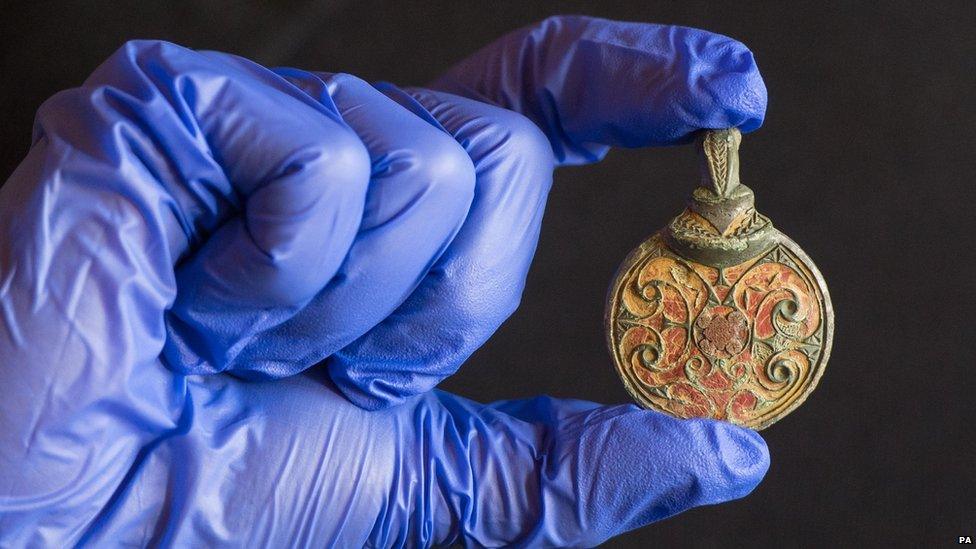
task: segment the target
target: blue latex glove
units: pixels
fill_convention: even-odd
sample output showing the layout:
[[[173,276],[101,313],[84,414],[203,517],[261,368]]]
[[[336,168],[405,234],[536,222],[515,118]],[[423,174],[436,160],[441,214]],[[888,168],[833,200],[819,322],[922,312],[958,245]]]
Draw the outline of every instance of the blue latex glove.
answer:
[[[372,86],[349,75],[266,69],[244,59],[157,42],[130,42],[97,69],[82,87],[56,94],[39,109],[32,151],[0,190],[0,545],[64,546],[76,543],[197,546],[376,545],[589,545],[689,508],[745,496],[769,466],[764,441],[753,432],[709,420],[681,421],[638,408],[545,398],[482,405],[432,388],[461,364],[517,306],[536,241],[554,166],[596,161],[612,146],[636,147],[677,143],[704,127],[757,128],[765,111],[765,90],[750,51],[733,40],[698,30],[559,16],[504,37],[450,70],[427,90]]]

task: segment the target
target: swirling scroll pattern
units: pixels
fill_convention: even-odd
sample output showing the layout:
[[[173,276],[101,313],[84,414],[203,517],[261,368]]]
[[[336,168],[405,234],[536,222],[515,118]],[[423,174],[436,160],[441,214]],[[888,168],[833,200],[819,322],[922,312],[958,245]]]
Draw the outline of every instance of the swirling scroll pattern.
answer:
[[[663,252],[632,267],[619,291],[619,307],[615,321],[620,328],[615,350],[628,378],[636,382],[629,385],[654,407],[680,417],[713,417],[751,426],[783,411],[809,383],[822,346],[823,313],[813,282],[784,247],[777,247],[762,257],[721,271]]]

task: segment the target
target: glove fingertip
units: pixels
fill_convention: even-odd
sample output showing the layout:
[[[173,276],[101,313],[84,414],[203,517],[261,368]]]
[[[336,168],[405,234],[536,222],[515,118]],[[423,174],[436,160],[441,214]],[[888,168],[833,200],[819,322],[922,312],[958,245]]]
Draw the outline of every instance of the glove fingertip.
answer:
[[[683,486],[683,508],[721,503],[741,498],[749,494],[760,482],[769,468],[770,458],[768,448],[762,437],[755,431],[723,421],[703,418],[680,419],[655,412],[643,411],[647,433],[653,433],[657,452],[672,462],[669,478]],[[687,479],[695,479],[688,484]]]
[[[551,517],[546,517],[545,524],[562,524],[557,544],[596,545],[609,538],[699,506],[716,504],[744,497],[759,484],[769,467],[769,453],[766,444],[756,432],[713,419],[681,419],[659,412],[628,405],[601,407],[563,421],[556,435],[556,455],[571,456],[576,468],[570,475],[565,471],[548,479],[546,490],[574,502],[565,509],[550,506]],[[564,527],[568,519],[576,525],[570,529]]]
[[[752,51],[741,42],[728,37],[694,29],[681,28],[686,34],[686,55],[698,60],[698,66],[688,72],[687,91],[685,109],[692,119],[689,125],[708,128],[738,127],[744,134],[759,128],[764,120],[768,99],[767,89]]]
[[[723,422],[716,422],[712,424],[711,439],[716,454],[721,460],[720,471],[727,481],[725,486],[717,485],[716,495],[717,502],[741,498],[752,492],[764,477],[770,465],[770,457],[768,447],[760,435],[755,431]]]

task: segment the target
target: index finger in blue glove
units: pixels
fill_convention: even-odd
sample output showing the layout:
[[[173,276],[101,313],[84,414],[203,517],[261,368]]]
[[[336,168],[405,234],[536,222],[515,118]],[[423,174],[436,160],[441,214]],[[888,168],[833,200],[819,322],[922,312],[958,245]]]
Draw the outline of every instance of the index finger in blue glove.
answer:
[[[559,164],[579,164],[602,159],[610,146],[636,147],[671,144],[685,140],[699,129],[737,126],[746,133],[761,126],[768,97],[752,53],[743,44],[725,36],[686,27],[616,21],[582,16],[556,16],[506,35],[451,68],[429,87],[499,105],[523,114],[537,124],[549,138]]]
[[[612,21],[576,16],[551,18],[498,40],[447,72],[434,86],[454,93],[415,89],[404,92],[384,83],[382,90],[421,117],[451,133],[471,155],[477,172],[475,199],[462,230],[429,275],[401,307],[372,330],[329,359],[330,373],[342,391],[358,405],[375,409],[429,389],[451,373],[492,334],[517,306],[535,247],[554,162],[577,163],[601,158],[610,145],[635,146],[670,144],[681,141],[702,127],[740,126],[747,130],[759,127],[765,110],[765,88],[750,52],[739,43],[720,35],[688,28]]]

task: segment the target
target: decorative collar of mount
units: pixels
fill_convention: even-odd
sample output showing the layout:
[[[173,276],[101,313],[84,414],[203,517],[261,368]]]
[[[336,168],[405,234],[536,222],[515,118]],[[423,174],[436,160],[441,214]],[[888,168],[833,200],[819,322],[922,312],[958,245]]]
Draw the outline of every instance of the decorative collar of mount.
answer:
[[[774,230],[770,220],[755,210],[753,190],[740,183],[738,150],[741,142],[741,132],[735,128],[705,130],[698,141],[698,150],[701,156],[701,185],[694,190],[686,209],[669,223],[666,234],[669,242],[675,250],[693,260],[718,267],[725,267],[737,264],[748,258],[754,257],[772,247]]]

